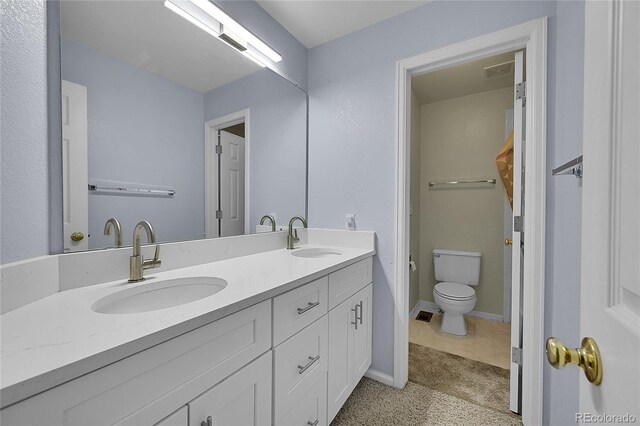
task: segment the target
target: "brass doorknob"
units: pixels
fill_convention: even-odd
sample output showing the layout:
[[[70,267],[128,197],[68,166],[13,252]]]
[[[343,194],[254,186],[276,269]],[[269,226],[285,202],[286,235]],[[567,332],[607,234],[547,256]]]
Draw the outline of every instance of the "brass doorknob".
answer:
[[[599,350],[595,340],[589,337],[585,337],[582,341],[582,347],[574,349],[566,347],[562,341],[554,337],[549,337],[546,343],[546,352],[549,363],[556,369],[562,368],[568,364],[573,364],[582,368],[589,382],[598,385],[601,383],[603,374],[602,363]]]
[[[72,241],[80,241],[84,239],[84,234],[81,232],[73,232],[70,237]]]
[[[510,239],[505,239],[504,242],[505,246],[512,246],[513,241]]]

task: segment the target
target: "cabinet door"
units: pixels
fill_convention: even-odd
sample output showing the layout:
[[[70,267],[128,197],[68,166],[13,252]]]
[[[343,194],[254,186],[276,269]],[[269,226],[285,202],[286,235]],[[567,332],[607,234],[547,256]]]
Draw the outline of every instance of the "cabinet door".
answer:
[[[353,334],[355,318],[355,311],[350,298],[329,312],[329,352],[328,375],[328,421],[331,422],[350,394],[353,389]]]
[[[188,408],[189,407],[185,406],[180,409],[159,422],[153,426],[188,426]]]
[[[209,425],[232,426],[271,425],[272,377],[272,353],[269,351],[259,358],[235,373],[188,404],[189,408],[189,426]]]
[[[358,325],[353,330],[353,360],[354,364],[353,371],[353,387],[357,384],[371,365],[372,337],[372,314],[371,310],[372,302],[372,285],[370,284],[355,295],[350,299],[352,304],[357,310],[358,320],[357,318]]]

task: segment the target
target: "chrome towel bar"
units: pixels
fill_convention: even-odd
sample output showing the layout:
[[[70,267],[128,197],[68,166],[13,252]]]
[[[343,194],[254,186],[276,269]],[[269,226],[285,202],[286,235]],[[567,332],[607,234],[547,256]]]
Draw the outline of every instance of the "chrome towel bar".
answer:
[[[552,170],[552,176],[563,175],[568,175],[568,174],[576,176],[578,178],[582,178],[583,174],[582,166],[583,160],[583,156],[581,155],[575,158],[560,166]]]
[[[432,187],[438,185],[449,185],[468,184],[485,183],[490,184],[494,184],[496,183],[496,179],[479,179],[477,180],[467,180],[447,181],[443,181],[439,182],[431,181],[429,183],[429,187]]]

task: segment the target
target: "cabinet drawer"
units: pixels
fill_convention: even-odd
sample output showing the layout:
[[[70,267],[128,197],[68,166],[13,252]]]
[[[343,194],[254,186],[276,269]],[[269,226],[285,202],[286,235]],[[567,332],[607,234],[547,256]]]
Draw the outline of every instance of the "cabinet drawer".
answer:
[[[329,309],[332,309],[367,285],[372,282],[372,258],[370,257],[335,272],[329,275]]]
[[[327,313],[328,289],[328,278],[324,277],[274,298],[273,305],[274,326],[273,335],[273,347],[277,346],[288,338],[315,321],[323,315]]]
[[[328,351],[328,326],[326,315],[274,349],[274,403],[276,425],[281,416],[291,410],[294,404],[303,397],[320,378],[326,376]]]
[[[76,379],[2,410],[3,424],[22,425],[46,424],[69,425],[101,425],[105,424],[136,425],[156,423],[269,349],[271,344],[271,301],[265,301],[184,334]]]
[[[244,426],[271,425],[272,379],[272,353],[269,351],[262,356],[212,388],[196,399],[189,403],[189,426],[196,426],[207,425],[209,416],[211,419],[210,425],[218,426],[240,425]]]
[[[279,426],[307,426],[311,425],[318,426],[327,426],[327,378],[324,374],[303,397],[293,405],[290,411],[283,415],[280,420],[275,423]]]

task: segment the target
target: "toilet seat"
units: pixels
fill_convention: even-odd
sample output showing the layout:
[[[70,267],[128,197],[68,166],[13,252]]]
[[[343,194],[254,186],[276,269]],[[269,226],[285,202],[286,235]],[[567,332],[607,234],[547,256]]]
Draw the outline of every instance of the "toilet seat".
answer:
[[[474,299],[476,296],[475,292],[473,288],[467,285],[457,283],[443,282],[439,282],[434,288],[434,292],[438,294],[441,297],[445,299],[457,301],[466,301]]]

